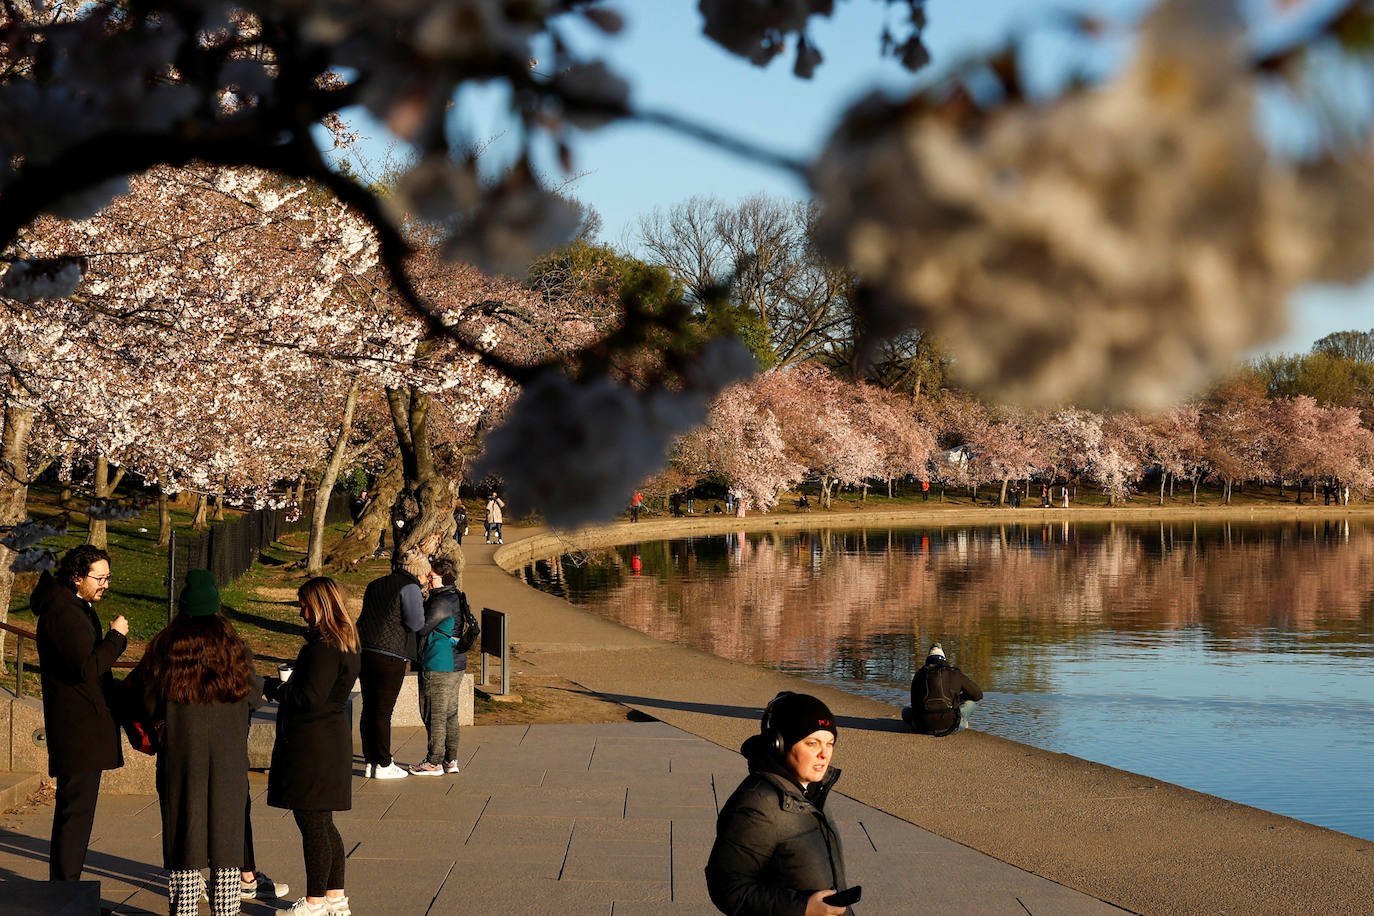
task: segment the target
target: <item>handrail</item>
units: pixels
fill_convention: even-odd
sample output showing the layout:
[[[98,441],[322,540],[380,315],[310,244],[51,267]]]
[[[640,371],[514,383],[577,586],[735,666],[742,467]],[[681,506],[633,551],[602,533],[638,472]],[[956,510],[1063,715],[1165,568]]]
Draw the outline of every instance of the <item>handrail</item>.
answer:
[[[15,634],[22,637],[36,640],[37,636],[36,632],[30,631],[23,628],[7,622],[0,622],[0,630],[4,630]]]
[[[15,648],[16,655],[15,674],[16,681],[15,688],[15,697],[24,697],[23,683],[24,663],[24,640],[37,641],[37,633],[6,621],[0,623],[0,630],[12,633],[18,637]],[[131,660],[117,660],[112,664],[113,668],[127,669],[135,667],[139,662]]]

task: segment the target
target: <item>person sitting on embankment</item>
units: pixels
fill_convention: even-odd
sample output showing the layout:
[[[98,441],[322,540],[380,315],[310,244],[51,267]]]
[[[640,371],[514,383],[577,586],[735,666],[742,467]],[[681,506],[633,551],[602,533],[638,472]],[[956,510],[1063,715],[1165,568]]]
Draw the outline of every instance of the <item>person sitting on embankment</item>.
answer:
[[[931,647],[924,665],[915,673],[911,686],[911,706],[902,708],[902,719],[917,733],[940,737],[956,733],[967,727],[969,717],[977,701],[982,700],[983,692],[971,679],[949,663],[940,644],[936,643]]]

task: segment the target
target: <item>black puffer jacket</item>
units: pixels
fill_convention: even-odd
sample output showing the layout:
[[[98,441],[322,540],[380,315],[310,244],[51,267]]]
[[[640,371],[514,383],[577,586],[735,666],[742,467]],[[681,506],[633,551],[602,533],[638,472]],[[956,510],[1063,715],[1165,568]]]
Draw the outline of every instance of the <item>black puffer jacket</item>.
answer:
[[[804,916],[808,898],[818,890],[847,888],[840,839],[834,823],[823,806],[841,771],[832,767],[821,782],[802,789],[759,736],[748,739],[740,750],[749,762],[750,773],[726,802],[718,817],[717,834],[705,871],[710,899],[721,912],[735,916]]]
[[[38,618],[36,639],[40,666],[50,776],[115,769],[123,765],[121,738],[114,714],[116,688],[110,668],[126,648],[126,637],[112,630],[102,635],[100,621],[91,605],[44,571],[31,597],[31,607]]]

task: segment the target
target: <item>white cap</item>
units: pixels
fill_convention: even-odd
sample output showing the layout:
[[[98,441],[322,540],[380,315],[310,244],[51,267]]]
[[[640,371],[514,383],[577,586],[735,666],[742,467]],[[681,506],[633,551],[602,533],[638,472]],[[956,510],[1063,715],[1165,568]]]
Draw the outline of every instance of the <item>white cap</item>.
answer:
[[[946,658],[945,653],[940,644],[936,642],[929,650],[927,658],[935,657]]]

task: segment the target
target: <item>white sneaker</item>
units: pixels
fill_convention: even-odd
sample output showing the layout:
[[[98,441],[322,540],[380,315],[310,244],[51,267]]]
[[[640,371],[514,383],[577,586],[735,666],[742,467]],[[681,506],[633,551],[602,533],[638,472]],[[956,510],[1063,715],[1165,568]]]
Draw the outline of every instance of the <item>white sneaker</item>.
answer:
[[[327,904],[311,905],[304,896],[297,900],[288,910],[284,911],[287,916],[324,916],[329,912]]]
[[[371,763],[365,763],[365,767],[364,778],[374,778],[376,766]]]
[[[409,775],[408,771],[393,760],[391,764],[384,766],[379,765],[374,767],[373,778],[380,779],[395,779],[404,778]]]
[[[445,773],[448,774],[457,774],[461,771],[455,758],[454,760],[445,760],[442,765]]]
[[[340,898],[332,898],[326,897],[326,910],[330,916],[351,916],[351,909],[349,905],[349,898],[345,896]]]
[[[240,881],[241,899],[245,900],[262,899],[271,900],[285,897],[289,892],[289,884],[276,882],[261,871],[256,871],[254,875],[254,881],[248,882]]]

